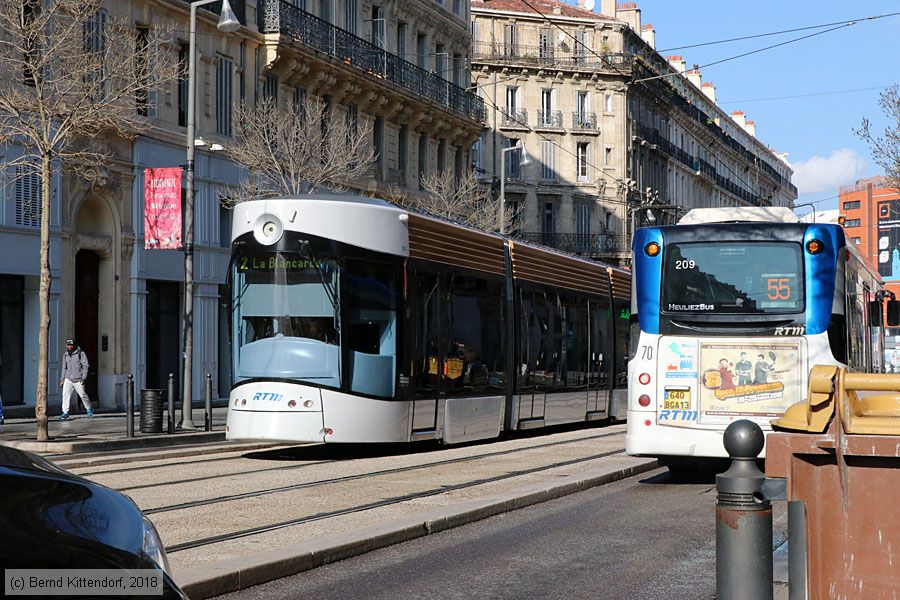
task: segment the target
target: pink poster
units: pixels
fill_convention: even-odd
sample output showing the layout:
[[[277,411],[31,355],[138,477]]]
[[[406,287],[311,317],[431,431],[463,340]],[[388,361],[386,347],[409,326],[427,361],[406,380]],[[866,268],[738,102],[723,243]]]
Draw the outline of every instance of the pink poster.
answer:
[[[144,202],[145,206],[144,227],[145,249],[182,249],[182,189],[181,182],[182,170],[180,166],[172,168],[146,168],[144,178]]]

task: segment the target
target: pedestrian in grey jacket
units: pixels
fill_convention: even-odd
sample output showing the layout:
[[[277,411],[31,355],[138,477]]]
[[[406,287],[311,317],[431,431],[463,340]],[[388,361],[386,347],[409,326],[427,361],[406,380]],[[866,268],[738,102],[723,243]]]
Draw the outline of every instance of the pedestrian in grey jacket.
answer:
[[[89,369],[89,363],[87,355],[81,348],[77,346],[74,339],[66,339],[66,352],[62,355],[60,385],[62,389],[62,411],[61,420],[69,419],[70,400],[73,392],[78,394],[87,409],[87,416],[92,419],[93,415],[92,406],[84,387],[84,383],[87,378]]]

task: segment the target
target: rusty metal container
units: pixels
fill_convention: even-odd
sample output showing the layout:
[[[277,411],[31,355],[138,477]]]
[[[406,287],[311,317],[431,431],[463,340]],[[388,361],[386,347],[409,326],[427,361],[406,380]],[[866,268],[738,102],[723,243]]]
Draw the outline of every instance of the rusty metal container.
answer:
[[[805,566],[791,565],[792,579],[791,599],[804,597],[794,589],[793,575],[801,567],[798,580],[805,574],[808,599],[892,599],[900,597],[900,490],[900,375],[855,374],[833,367],[816,366],[810,374],[808,401],[792,406],[784,416],[772,422],[775,431],[767,437],[766,476],[787,478],[787,500],[805,503],[806,539],[790,539],[791,551],[805,545]]]

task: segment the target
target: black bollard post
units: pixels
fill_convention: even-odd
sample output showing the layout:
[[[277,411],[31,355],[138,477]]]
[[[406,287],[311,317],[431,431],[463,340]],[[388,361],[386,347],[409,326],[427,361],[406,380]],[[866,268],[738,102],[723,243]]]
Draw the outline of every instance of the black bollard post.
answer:
[[[134,436],[134,380],[133,375],[129,373],[127,377],[126,409],[126,437],[130,438]]]
[[[718,600],[769,600],[773,599],[772,520],[771,503],[758,493],[766,477],[756,465],[756,459],[764,446],[764,434],[757,424],[748,420],[740,420],[730,424],[725,431],[723,443],[732,461],[730,468],[716,478],[717,497],[716,514],[716,580]]]
[[[168,433],[173,435],[175,428],[175,411],[174,407],[175,395],[175,385],[174,374],[170,372],[168,380]]]
[[[205,431],[212,431],[212,393],[211,374],[207,373],[205,381]]]

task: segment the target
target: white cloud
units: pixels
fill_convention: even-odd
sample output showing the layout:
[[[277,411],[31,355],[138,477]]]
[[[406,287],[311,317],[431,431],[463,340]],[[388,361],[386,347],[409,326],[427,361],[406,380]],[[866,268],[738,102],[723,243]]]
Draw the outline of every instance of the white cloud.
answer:
[[[848,148],[842,148],[832,152],[831,156],[825,157],[815,156],[805,161],[800,161],[793,164],[794,173],[792,181],[797,187],[800,195],[834,191],[840,186],[850,184],[862,176],[867,166],[865,160],[855,150]]]

